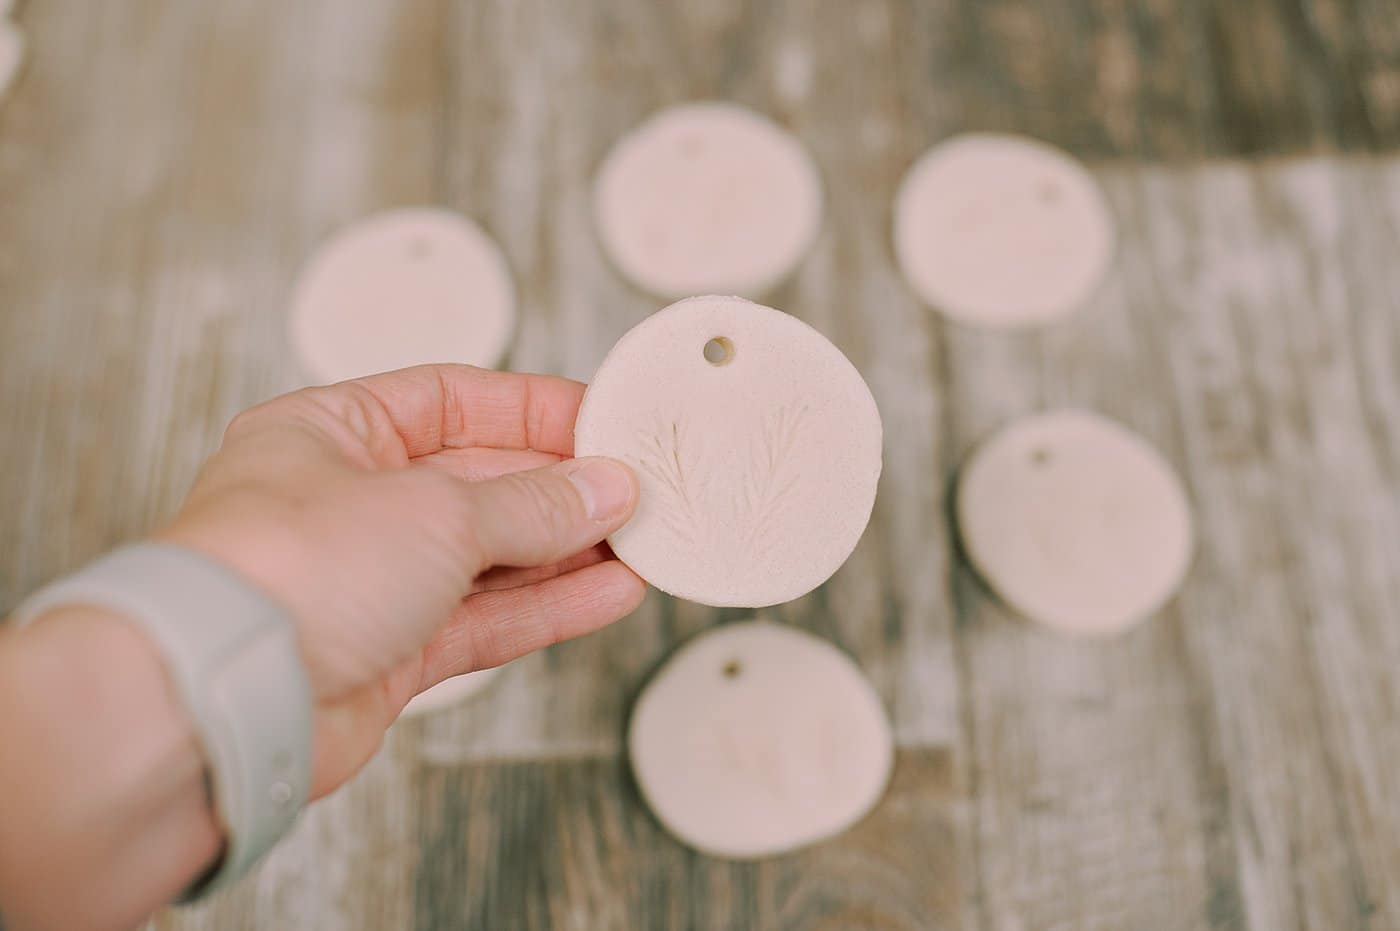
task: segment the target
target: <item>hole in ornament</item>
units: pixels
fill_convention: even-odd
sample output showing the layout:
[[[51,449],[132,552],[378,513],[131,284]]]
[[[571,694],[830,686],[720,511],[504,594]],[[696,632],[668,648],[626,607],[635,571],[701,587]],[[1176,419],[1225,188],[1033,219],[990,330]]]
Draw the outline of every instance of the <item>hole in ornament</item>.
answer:
[[[722,672],[724,676],[729,679],[734,679],[742,672],[742,666],[738,660],[732,659],[723,666]]]
[[[1048,464],[1052,457],[1049,449],[1042,447],[1036,447],[1031,453],[1030,457],[1033,464],[1037,466],[1044,466]]]
[[[720,366],[727,364],[732,358],[734,354],[734,347],[731,341],[725,337],[714,337],[706,343],[703,350],[704,357],[711,365]]]

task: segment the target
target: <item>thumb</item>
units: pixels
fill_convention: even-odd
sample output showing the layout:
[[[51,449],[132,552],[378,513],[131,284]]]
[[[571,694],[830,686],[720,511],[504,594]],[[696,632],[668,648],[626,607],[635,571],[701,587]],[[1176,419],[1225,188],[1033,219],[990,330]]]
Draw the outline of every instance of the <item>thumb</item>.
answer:
[[[474,534],[485,568],[494,565],[529,567],[552,564],[597,543],[624,524],[635,510],[639,488],[633,470],[613,459],[581,457],[536,470],[515,473],[467,485]]]

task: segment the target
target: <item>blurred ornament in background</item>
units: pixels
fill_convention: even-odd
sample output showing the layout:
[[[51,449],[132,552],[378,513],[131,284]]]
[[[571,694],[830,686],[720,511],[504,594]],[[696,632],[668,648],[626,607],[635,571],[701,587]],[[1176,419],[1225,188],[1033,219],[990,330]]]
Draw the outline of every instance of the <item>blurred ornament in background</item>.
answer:
[[[1086,635],[1118,633],[1158,611],[1174,594],[1188,571],[1193,551],[1193,521],[1188,497],[1172,466],[1141,437],[1114,421],[1086,410],[1066,409],[1024,417],[1003,428],[976,447],[959,474],[956,492],[957,526],[969,559],[988,584],[1007,604],[1027,618],[1062,633]]]
[[[706,102],[677,105],[655,114],[615,143],[598,171],[593,197],[598,234],[613,263],[634,285],[657,296],[674,299],[700,294],[730,294],[759,299],[791,274],[811,246],[821,228],[823,200],[821,181],[815,164],[805,147],[791,134],[766,117],[733,103]]]
[[[334,234],[306,263],[292,296],[289,327],[292,343],[307,374],[321,382],[335,382],[379,372],[430,363],[462,363],[494,368],[506,354],[515,326],[515,291],[507,263],[497,244],[470,219],[438,206],[393,209],[365,218]]]
[[[792,851],[843,832],[864,817],[882,797],[893,765],[894,747],[891,729],[881,700],[858,666],[840,649],[800,629],[762,620],[726,624],[696,637],[680,647],[647,684],[636,702],[628,730],[628,753],[642,796],[663,826],[681,842],[713,856],[738,859],[766,857]]]
[[[1111,210],[1099,185],[1083,166],[1062,151],[1029,137],[1001,134],[969,134],[951,138],[931,148],[908,171],[897,194],[894,209],[893,242],[899,265],[908,282],[926,303],[958,322],[987,327],[1012,327],[1048,323],[1071,314],[1090,298],[1108,271],[1114,252],[1115,226]]]
[[[504,667],[496,667],[474,671],[447,679],[433,686],[411,699],[401,713],[400,719],[413,718],[443,710],[460,704],[478,695],[492,685]]]

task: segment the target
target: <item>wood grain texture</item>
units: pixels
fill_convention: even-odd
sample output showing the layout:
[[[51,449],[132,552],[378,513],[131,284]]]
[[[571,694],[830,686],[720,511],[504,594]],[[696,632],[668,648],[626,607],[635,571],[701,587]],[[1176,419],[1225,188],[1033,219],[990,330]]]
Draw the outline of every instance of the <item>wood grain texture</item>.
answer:
[[[503,244],[521,291],[521,327],[511,366],[587,378],[615,339],[656,307],[611,270],[591,229],[590,180],[609,144],[659,105],[699,97],[729,98],[770,113],[808,143],[825,177],[827,223],[809,259],[769,301],[826,331],[866,374],[886,421],[886,467],[873,524],[849,564],[820,591],[773,612],[850,650],[888,703],[902,750],[894,786],[874,815],[848,835],[806,853],[750,866],[709,862],[668,840],[639,803],[619,754],[626,713],[638,688],[671,648],[717,621],[739,616],[657,597],[615,628],[516,662],[476,704],[398,727],[364,775],[312,812],[252,878],[208,905],[159,917],[160,928],[1107,928],[1384,929],[1400,920],[1400,378],[1400,7],[1391,0],[851,0],[546,3],[540,0],[199,4],[160,0],[30,0],[19,9],[33,58],[0,117],[0,613],[33,587],[168,517],[234,411],[303,382],[284,340],[286,298],[303,257],[331,230],[375,208],[437,202],[472,215]],[[1198,558],[1182,595],[1149,624],[1118,640],[1060,641],[1009,616],[965,567],[946,513],[953,478],[971,444],[1016,415],[1064,403],[1091,406],[1141,431],[1179,467],[1198,509]],[[891,198],[905,168],[928,143],[967,128],[1031,132],[1090,160],[1120,219],[1120,248],[1112,276],[1083,313],[1055,329],[1005,335],[952,326],[920,306],[896,273],[888,242]]]
[[[694,853],[665,835],[641,802],[623,765],[614,759],[427,768],[421,784],[420,819],[425,826],[424,867],[418,871],[418,928],[533,928],[626,929],[816,928],[925,929],[957,927],[960,903],[952,812],[955,790],[951,753],[940,750],[910,750],[900,754],[886,797],[875,813],[838,840],[793,855],[749,863],[725,863]]]

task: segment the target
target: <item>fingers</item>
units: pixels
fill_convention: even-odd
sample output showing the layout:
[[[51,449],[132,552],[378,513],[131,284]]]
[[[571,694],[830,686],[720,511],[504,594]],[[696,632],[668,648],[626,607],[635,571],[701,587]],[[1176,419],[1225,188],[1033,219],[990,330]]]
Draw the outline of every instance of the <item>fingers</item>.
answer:
[[[583,384],[557,377],[492,371],[463,365],[424,365],[347,382],[369,392],[386,413],[411,459],[445,448],[488,447],[537,450],[567,457],[573,454],[573,427],[584,390]]]
[[[539,451],[475,447],[463,449],[444,449],[413,460],[411,465],[416,468],[432,469],[470,481],[482,481],[515,472],[528,471],[548,466],[561,461],[558,454]]]
[[[623,564],[612,559],[526,587],[480,593],[467,598],[425,650],[420,690],[451,676],[502,664],[542,647],[592,632],[633,612],[645,595],[645,584]]]
[[[414,460],[413,466],[437,471],[470,481],[482,481],[508,474],[542,468],[559,462],[558,455],[530,450],[509,450],[485,448],[447,449]],[[549,565],[524,568],[502,566],[488,570],[477,577],[472,592],[492,591],[529,585],[598,563],[614,556],[606,543],[601,543]]]
[[[552,565],[526,568],[500,567],[488,571],[477,577],[473,586],[473,593],[495,591],[532,585],[613,558],[613,554],[606,543],[601,543]]]
[[[463,449],[475,446],[519,450],[535,450],[562,458],[573,454],[573,426],[585,386],[563,378],[490,371],[462,365],[429,365],[395,371],[325,387],[310,388],[284,395],[242,413],[229,426],[224,439],[247,438],[256,432],[280,431],[282,441],[314,442],[319,452],[330,451],[351,462],[373,468],[393,468],[444,449]]]
[[[494,566],[546,566],[594,545],[625,523],[635,509],[639,487],[633,471],[618,461],[601,458],[570,459],[553,466],[463,485],[472,532],[478,549],[478,571]]]

